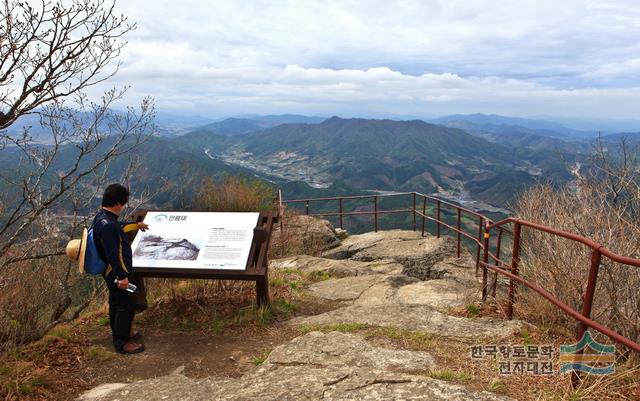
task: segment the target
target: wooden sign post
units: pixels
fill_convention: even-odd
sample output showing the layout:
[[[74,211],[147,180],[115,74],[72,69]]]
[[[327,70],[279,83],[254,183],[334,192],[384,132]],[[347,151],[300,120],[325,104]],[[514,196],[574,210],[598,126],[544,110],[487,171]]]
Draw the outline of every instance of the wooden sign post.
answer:
[[[268,273],[268,252],[273,226],[280,219],[276,212],[260,212],[256,226],[253,230],[253,237],[248,254],[245,270],[236,270],[209,268],[172,267],[170,262],[163,262],[163,266],[136,266],[134,257],[134,268],[135,274],[141,277],[196,279],[233,280],[241,280],[256,281],[256,300],[258,307],[266,305],[270,302],[269,296]],[[138,211],[132,215],[134,221],[143,221],[148,211]],[[135,232],[130,239],[132,243],[137,235]]]

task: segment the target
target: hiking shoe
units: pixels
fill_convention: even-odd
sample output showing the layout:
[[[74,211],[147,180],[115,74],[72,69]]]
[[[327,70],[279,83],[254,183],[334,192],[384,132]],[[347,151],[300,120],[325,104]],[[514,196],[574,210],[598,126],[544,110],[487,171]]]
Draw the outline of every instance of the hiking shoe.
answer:
[[[128,342],[120,349],[115,350],[119,353],[124,354],[134,354],[144,352],[145,348],[144,344],[141,344],[133,342]]]

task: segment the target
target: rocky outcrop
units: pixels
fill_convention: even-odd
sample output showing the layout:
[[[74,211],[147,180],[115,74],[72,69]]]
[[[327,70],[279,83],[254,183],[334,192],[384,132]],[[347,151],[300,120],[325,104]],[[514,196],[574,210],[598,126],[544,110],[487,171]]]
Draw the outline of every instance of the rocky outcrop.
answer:
[[[331,401],[364,400],[378,401],[387,400],[424,400],[439,401],[452,400],[507,401],[509,398],[482,391],[469,390],[461,386],[429,378],[422,374],[433,367],[433,360],[428,354],[421,352],[391,350],[372,346],[359,337],[335,332],[325,334],[313,331],[276,348],[261,366],[236,379],[222,378],[210,378],[203,380],[194,380],[179,374],[133,383],[122,387],[114,386],[112,390],[92,398],[84,397],[83,401],[145,401],[166,400],[199,401],[211,400],[230,401],[260,400],[273,401],[322,400]]]
[[[280,224],[274,226],[271,241],[271,247],[275,249],[281,249],[280,255],[303,254],[316,254],[340,245],[340,240],[336,231],[329,221],[305,215],[284,216],[283,225],[283,231]]]
[[[341,245],[324,253],[323,257],[333,259],[347,259],[367,262],[385,260],[392,260],[403,266],[402,273],[422,280],[437,278],[444,273],[434,268],[437,263],[455,254],[455,244],[449,237],[437,238],[432,236],[422,237],[420,232],[397,230],[390,230],[351,236],[342,241]]]
[[[523,322],[449,316],[448,310],[480,301],[480,288],[478,280],[475,276],[474,260],[466,254],[461,258],[455,258],[455,243],[446,238],[424,237],[412,231],[390,231],[350,236],[340,246],[325,253],[326,257],[337,258],[332,261],[319,258],[290,261],[299,265],[310,261],[310,266],[322,266],[329,270],[340,266],[350,272],[350,276],[315,283],[308,288],[310,294],[319,298],[342,302],[343,306],[323,314],[292,319],[288,324],[297,325],[330,325],[344,323],[353,323],[396,328],[464,340],[487,337],[496,338],[506,338],[523,327]],[[392,263],[403,267],[400,272],[371,272],[369,266],[373,263]],[[357,269],[363,269],[367,274],[358,274]]]

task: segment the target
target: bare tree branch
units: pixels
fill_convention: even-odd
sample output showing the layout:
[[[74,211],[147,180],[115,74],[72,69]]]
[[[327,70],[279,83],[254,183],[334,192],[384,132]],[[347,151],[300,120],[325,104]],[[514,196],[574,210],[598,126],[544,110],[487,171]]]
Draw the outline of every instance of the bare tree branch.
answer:
[[[135,24],[130,24],[126,17],[115,13],[114,3],[106,4],[100,0],[73,0],[70,6],[66,6],[61,2],[42,1],[36,9],[25,2],[14,0],[4,0],[0,8],[0,129],[6,129],[21,116],[30,113],[52,101],[70,96],[107,79],[117,73],[119,62],[110,70],[105,70],[110,63],[118,58],[125,43],[119,40],[125,34],[135,28]]]

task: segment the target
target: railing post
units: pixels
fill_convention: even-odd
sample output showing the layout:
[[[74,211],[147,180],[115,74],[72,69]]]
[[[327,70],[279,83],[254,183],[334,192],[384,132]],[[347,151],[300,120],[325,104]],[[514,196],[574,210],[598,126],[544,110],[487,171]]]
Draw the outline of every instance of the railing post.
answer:
[[[378,230],[378,213],[377,200],[377,196],[374,196],[374,228],[376,233]]]
[[[339,215],[340,221],[340,228],[343,229],[343,198],[341,198],[339,199],[340,217]]]
[[[485,226],[484,239],[483,265],[482,268],[482,301],[485,302],[487,297],[487,293],[488,285],[487,280],[488,270],[486,265],[488,262],[489,245],[490,235],[489,231]]]
[[[422,216],[422,235],[424,238],[425,230],[425,223],[426,217],[425,219],[426,213],[426,196],[423,196]]]
[[[496,250],[496,257],[499,261],[500,260],[501,248],[501,241],[503,233],[503,228],[498,226],[499,230],[497,239]],[[492,295],[495,299],[496,295],[497,285],[498,274],[499,273],[495,272],[494,279],[492,287]]]
[[[483,225],[483,221],[484,221],[483,217],[479,217],[478,230],[477,240],[476,261],[476,271],[475,273],[477,277],[480,263],[480,252],[482,239]]]
[[[415,231],[417,230],[416,217],[416,192],[413,192],[412,196],[413,204],[413,231]]]
[[[279,218],[280,230],[282,234],[284,230],[284,223],[283,225],[284,215],[284,208],[282,200],[282,192],[279,188],[278,192],[278,196],[277,200],[278,204],[278,210]]]
[[[437,200],[437,218],[436,216],[437,222],[437,238],[440,238],[441,224],[440,226],[441,216],[441,201],[439,200]]]
[[[309,215],[309,201],[306,201],[305,203],[306,215]]]
[[[518,268],[520,248],[521,226],[519,222],[514,222],[513,243],[512,257],[511,268],[511,273],[517,276],[518,272]],[[513,317],[513,312],[516,289],[514,280],[510,278],[510,282],[508,296],[507,316],[510,321]]]
[[[460,207],[457,207],[457,258],[460,258],[461,254],[461,211]]]
[[[581,314],[586,318],[590,318],[598,273],[601,262],[601,254],[599,249],[593,249],[591,256],[591,262],[589,274],[584,296]],[[588,327],[583,323],[579,321],[577,328],[577,342],[580,342]],[[572,371],[572,385],[574,388],[579,385],[580,380],[578,371]],[[579,349],[576,354],[583,354],[583,349]]]

